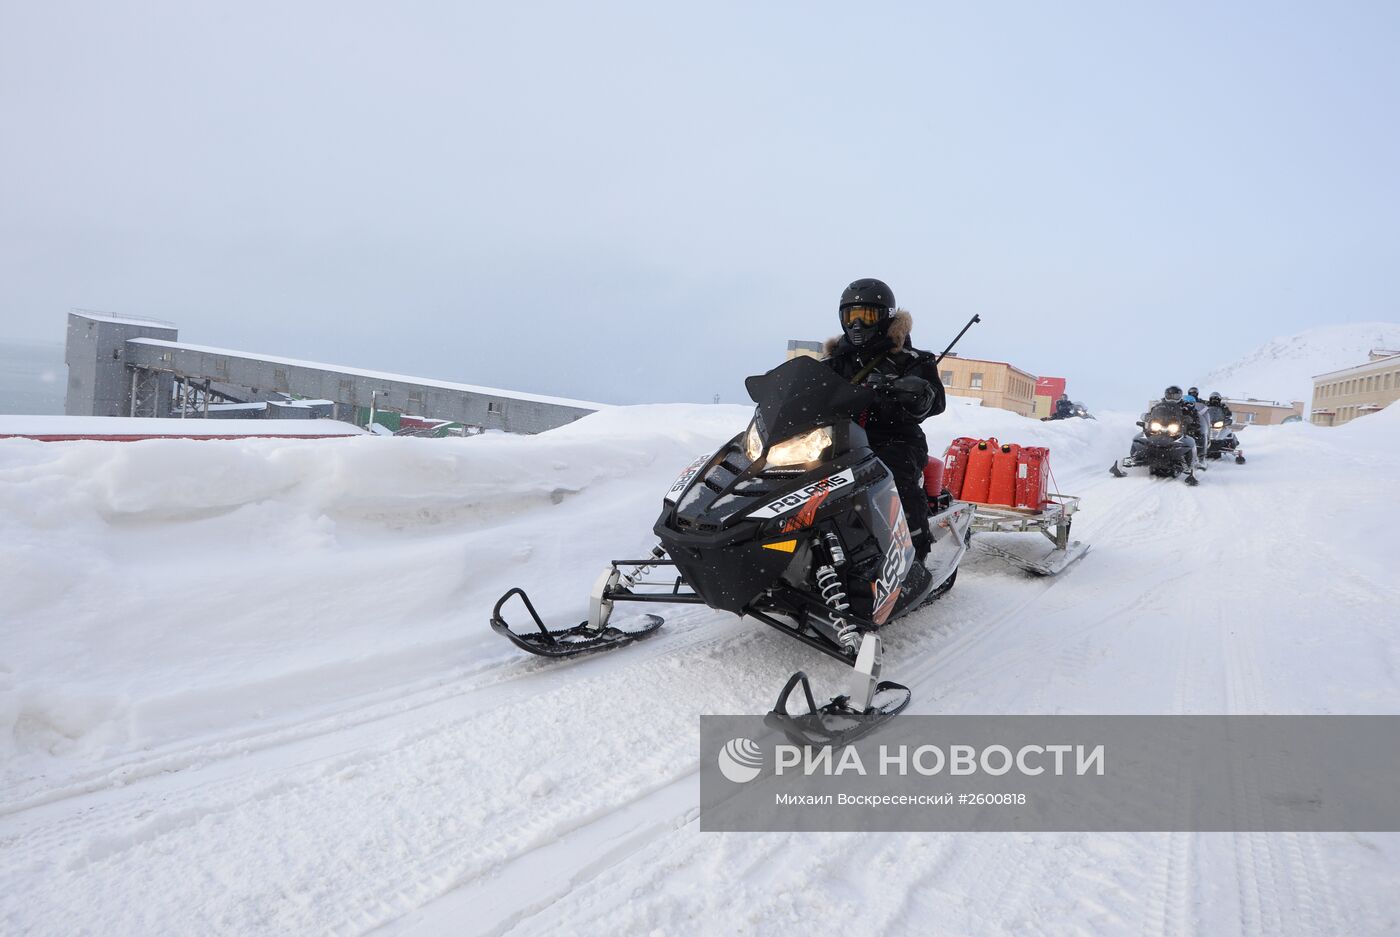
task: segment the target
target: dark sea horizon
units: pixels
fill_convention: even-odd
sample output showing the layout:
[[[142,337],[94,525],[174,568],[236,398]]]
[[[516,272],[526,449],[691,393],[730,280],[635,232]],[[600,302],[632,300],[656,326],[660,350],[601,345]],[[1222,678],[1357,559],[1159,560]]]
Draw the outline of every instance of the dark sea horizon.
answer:
[[[0,414],[63,414],[67,379],[67,368],[64,362],[64,346],[60,343],[26,343],[0,340]]]

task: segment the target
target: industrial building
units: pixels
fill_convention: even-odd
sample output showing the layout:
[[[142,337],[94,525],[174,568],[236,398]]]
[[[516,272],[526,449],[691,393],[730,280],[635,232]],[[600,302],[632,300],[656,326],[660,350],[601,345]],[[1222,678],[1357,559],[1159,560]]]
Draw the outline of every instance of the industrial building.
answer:
[[[1313,394],[1311,422],[1323,426],[1340,426],[1358,417],[1381,410],[1400,399],[1400,351],[1388,349],[1371,349],[1366,363],[1313,377]]]
[[[367,413],[372,423],[380,413],[402,414],[463,425],[470,432],[497,430],[516,433],[535,433],[561,426],[603,408],[602,404],[264,355],[180,342],[176,324],[148,318],[75,310],[68,317],[65,357],[69,369],[65,413],[86,416],[334,419],[363,423],[357,417]]]

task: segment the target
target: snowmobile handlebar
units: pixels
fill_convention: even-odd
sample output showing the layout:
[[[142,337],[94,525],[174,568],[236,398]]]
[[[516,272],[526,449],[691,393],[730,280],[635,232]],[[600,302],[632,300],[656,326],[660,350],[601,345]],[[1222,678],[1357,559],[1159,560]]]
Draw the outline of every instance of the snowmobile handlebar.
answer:
[[[973,324],[981,322],[980,314],[974,314],[961,330],[943,351],[935,359],[935,365],[941,362],[942,359],[947,356]]]

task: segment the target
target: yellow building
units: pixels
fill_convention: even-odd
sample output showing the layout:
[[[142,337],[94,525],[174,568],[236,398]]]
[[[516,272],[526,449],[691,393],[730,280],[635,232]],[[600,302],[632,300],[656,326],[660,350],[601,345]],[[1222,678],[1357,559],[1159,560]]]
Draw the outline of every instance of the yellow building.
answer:
[[[1252,398],[1238,399],[1224,398],[1232,413],[1233,423],[1237,425],[1276,425],[1284,422],[1290,418],[1302,419],[1305,406],[1304,401],[1293,401],[1289,404]]]
[[[1369,353],[1369,362],[1348,368],[1315,376],[1311,416],[1311,422],[1317,425],[1334,426],[1342,425],[1358,417],[1379,411],[1400,398],[1400,351],[1375,349]]]
[[[983,405],[1009,410],[1027,417],[1035,414],[1035,390],[1037,377],[1005,362],[961,357],[952,352],[939,363],[940,377],[948,394],[953,396],[981,398]]]
[[[786,360],[790,360],[798,356],[807,356],[820,359],[824,356],[824,344],[820,342],[797,340],[789,340],[787,344]]]

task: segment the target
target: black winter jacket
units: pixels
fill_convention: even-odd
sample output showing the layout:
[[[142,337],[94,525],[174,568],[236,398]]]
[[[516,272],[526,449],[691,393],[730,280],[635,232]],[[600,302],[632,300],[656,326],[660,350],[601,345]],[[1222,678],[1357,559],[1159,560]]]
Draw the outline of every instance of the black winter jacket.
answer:
[[[897,310],[886,335],[859,349],[851,345],[844,335],[826,342],[827,357],[822,361],[848,380],[852,379],[872,362],[877,362],[861,383],[871,383],[883,378],[917,376],[929,382],[935,395],[928,413],[912,414],[895,398],[882,396],[879,403],[859,418],[873,447],[877,447],[897,442],[905,442],[926,448],[926,441],[919,424],[928,417],[942,413],[946,407],[946,398],[933,353],[913,348],[909,337],[912,326],[912,316],[904,310]]]

